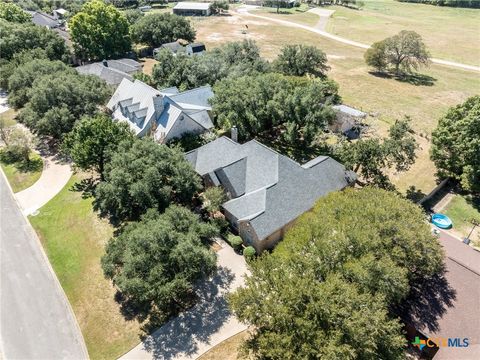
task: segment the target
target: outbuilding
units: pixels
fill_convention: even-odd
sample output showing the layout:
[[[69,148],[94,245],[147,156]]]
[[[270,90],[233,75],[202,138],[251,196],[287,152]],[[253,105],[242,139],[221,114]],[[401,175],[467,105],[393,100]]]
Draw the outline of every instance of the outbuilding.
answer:
[[[186,16],[209,16],[211,13],[211,3],[203,2],[179,2],[173,9],[173,13],[177,15]]]

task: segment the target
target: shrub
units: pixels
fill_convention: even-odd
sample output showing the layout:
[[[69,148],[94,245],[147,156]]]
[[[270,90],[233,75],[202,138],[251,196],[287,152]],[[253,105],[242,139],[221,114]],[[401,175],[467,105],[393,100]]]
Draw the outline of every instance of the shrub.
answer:
[[[256,252],[255,248],[251,246],[247,246],[243,251],[243,254],[246,260],[249,261],[253,260],[256,254]]]
[[[240,236],[235,235],[230,233],[230,234],[227,235],[227,239],[228,243],[232,246],[235,251],[239,251],[241,249],[243,242],[243,241]]]

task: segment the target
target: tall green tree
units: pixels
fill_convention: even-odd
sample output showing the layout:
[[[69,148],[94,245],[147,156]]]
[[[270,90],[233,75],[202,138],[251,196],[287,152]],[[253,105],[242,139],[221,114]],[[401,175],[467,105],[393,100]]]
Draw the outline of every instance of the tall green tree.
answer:
[[[93,117],[87,117],[76,123],[72,131],[64,139],[63,146],[66,153],[71,157],[74,162],[75,166],[83,170],[92,170],[98,172],[102,181],[104,179],[104,171],[106,163],[108,163],[119,144],[125,141],[134,142],[134,135],[127,124],[114,122],[108,115],[99,114]]]
[[[34,25],[33,23],[12,23],[0,18],[0,50],[1,58],[7,60],[11,60],[14,55],[26,50],[37,49],[44,49],[49,59],[54,60],[59,60],[68,61],[70,56],[68,48],[64,40],[55,32],[46,28]]]
[[[388,189],[393,189],[393,186],[389,180],[387,173],[388,170],[393,168],[398,172],[407,170],[414,164],[416,157],[415,152],[418,146],[414,137],[413,132],[408,119],[396,121],[389,130],[389,136],[381,141],[379,138],[372,138],[362,139],[355,142],[343,142],[334,152],[335,154],[346,167],[356,172],[359,176],[361,181],[367,184],[374,185]]]
[[[267,72],[269,69],[269,64],[264,60],[260,56],[259,48],[254,41],[245,40],[241,42],[231,42],[213,49],[200,56],[190,56],[181,53],[175,54],[166,49],[160,51],[156,58],[158,62],[153,69],[152,78],[158,87],[167,87],[176,86],[181,89],[189,89],[209,84],[213,86],[218,81],[229,76],[233,78],[248,75]]]
[[[467,191],[480,192],[480,96],[477,95],[468,99],[462,104],[450,108],[446,115],[441,118],[436,128],[432,134],[432,142],[431,157],[438,169],[441,177],[450,176],[460,181],[462,187]]]
[[[64,72],[46,75],[36,79],[26,94],[29,100],[19,114],[19,119],[28,126],[32,130],[40,135],[49,136],[59,140],[74,127],[75,122],[85,116],[91,116],[98,111],[98,106],[104,103],[110,93],[105,83],[97,77],[80,75],[76,73]]]
[[[203,222],[189,210],[180,206],[172,205],[166,209],[165,213],[159,215],[156,211],[151,210],[145,214],[140,222],[135,222],[126,226],[119,236],[110,240],[106,247],[106,252],[102,259],[102,267],[106,277],[113,280],[114,284],[129,301],[134,304],[137,309],[142,309],[144,314],[148,314],[157,321],[165,321],[168,317],[185,308],[192,296],[193,284],[198,280],[211,274],[216,269],[216,256],[206,243],[207,239],[216,234],[216,229],[211,225]]]
[[[183,153],[179,148],[160,145],[149,139],[144,139],[133,142],[122,142],[106,166],[104,174],[105,180],[97,186],[95,196],[95,206],[102,214],[110,217],[113,221],[136,220],[151,207],[163,212],[171,203],[190,205],[194,195],[201,187],[201,182],[199,177],[184,157]]]
[[[57,75],[63,72],[71,74],[76,74],[75,70],[69,67],[61,61],[51,61],[47,59],[29,59],[31,60],[16,67],[12,74],[8,79],[9,102],[14,108],[18,109],[24,106],[29,101],[28,92],[36,79],[46,75],[53,74]]]
[[[101,0],[91,0],[82,6],[82,10],[70,19],[69,24],[69,29],[76,55],[83,59],[98,60],[124,55],[131,47],[131,43],[129,33],[129,24],[125,16],[117,9],[112,5],[107,5]]]
[[[168,13],[162,13],[158,14],[153,14],[140,19],[131,27],[132,41],[139,43],[146,44],[153,47],[159,46],[165,43],[173,42],[182,39],[190,42],[195,40],[195,30],[188,19],[183,17]]]
[[[275,131],[283,132],[285,126],[289,129],[293,124],[297,137],[293,138],[290,145],[308,146],[316,134],[325,130],[329,122],[333,121],[334,115],[328,104],[335,103],[339,100],[338,87],[333,81],[327,80],[286,77],[280,74],[272,73],[239,77],[229,77],[218,82],[214,87],[215,97],[211,100],[217,125],[226,129],[236,126],[242,139],[250,139],[261,134],[268,135],[275,135]]]
[[[330,68],[327,64],[327,56],[323,51],[313,46],[297,44],[298,45],[287,45],[282,48],[277,58],[274,62],[274,69],[279,72],[285,75],[301,76],[308,75],[319,77],[325,77],[327,72]]]
[[[332,193],[318,201],[311,211],[301,216],[272,254],[266,254],[251,264],[252,270],[245,287],[238,290],[231,296],[230,304],[240,320],[253,325],[253,335],[245,344],[257,359],[404,359],[405,340],[397,316],[391,309],[405,300],[409,294],[411,286],[430,278],[443,270],[443,253],[440,245],[432,235],[420,208],[392,192],[374,188],[365,188],[360,190],[353,189]]]
[[[422,66],[428,66],[430,62],[430,55],[420,35],[413,31],[403,30],[398,34],[375,43],[367,50],[364,56],[367,64],[375,68],[380,71],[391,70],[398,75],[405,73],[410,73],[414,70],[418,70]]]
[[[16,4],[7,2],[2,2],[0,5],[0,18],[4,19],[10,22],[25,23],[31,21],[31,16]]]

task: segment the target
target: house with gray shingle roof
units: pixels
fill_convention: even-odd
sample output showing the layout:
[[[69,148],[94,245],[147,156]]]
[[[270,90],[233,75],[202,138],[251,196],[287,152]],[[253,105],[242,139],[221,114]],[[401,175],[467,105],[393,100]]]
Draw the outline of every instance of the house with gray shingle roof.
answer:
[[[107,105],[116,121],[122,121],[127,123],[137,136],[141,137],[152,134],[156,141],[163,143],[175,138],[179,138],[186,133],[200,134],[212,128],[213,124],[210,115],[211,107],[208,100],[214,95],[210,86],[201,87],[187,91],[181,92],[175,87],[158,90],[138,80],[133,81],[124,78]]]
[[[81,66],[75,68],[80,74],[97,76],[104,80],[108,85],[119,85],[124,78],[129,80],[133,80],[132,75],[142,70],[142,64],[132,59],[124,58],[125,59],[109,60],[105,60]]]
[[[225,191],[229,199],[222,206],[225,216],[247,245],[252,245],[258,252],[272,248],[282,239],[286,231],[300,215],[310,210],[318,199],[333,191],[340,190],[353,184],[356,178],[354,173],[346,170],[344,166],[328,156],[321,156],[302,165],[254,140],[240,144],[226,137],[222,137],[201,147],[189,152],[185,156],[202,178],[206,186],[221,186]]]

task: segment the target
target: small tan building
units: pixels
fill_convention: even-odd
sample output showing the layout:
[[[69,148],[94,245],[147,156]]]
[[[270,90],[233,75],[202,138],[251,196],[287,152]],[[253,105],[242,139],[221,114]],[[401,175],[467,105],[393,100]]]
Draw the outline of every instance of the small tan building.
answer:
[[[283,237],[285,233],[293,224],[298,216],[311,209],[316,201],[330,192],[342,189],[354,183],[355,174],[345,169],[343,165],[328,156],[320,156],[302,165],[254,140],[240,144],[226,137],[222,137],[199,148],[187,153],[186,157],[203,179],[206,186],[221,186],[225,191],[229,200],[222,205],[224,215],[246,244],[254,247],[258,253],[274,247]]]

